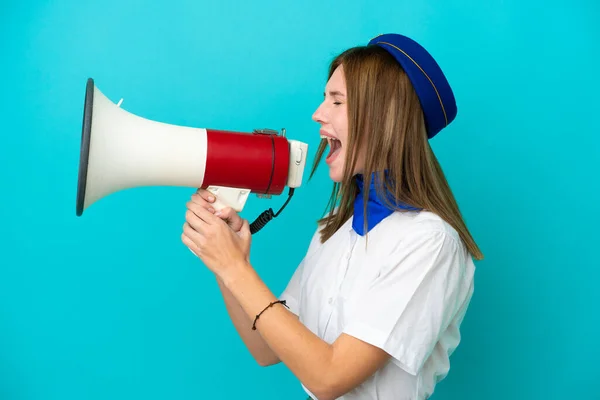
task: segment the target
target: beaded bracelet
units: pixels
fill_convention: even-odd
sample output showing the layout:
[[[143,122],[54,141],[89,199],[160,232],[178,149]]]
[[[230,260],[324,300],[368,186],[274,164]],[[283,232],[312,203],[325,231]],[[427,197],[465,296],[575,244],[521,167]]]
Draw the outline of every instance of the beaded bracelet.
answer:
[[[289,309],[289,308],[286,303],[286,300],[279,300],[277,301],[271,302],[268,306],[263,309],[259,314],[257,314],[253,323],[252,330],[256,330],[256,323],[259,318],[263,312],[264,312],[269,308],[276,304],[280,303],[282,304]]]

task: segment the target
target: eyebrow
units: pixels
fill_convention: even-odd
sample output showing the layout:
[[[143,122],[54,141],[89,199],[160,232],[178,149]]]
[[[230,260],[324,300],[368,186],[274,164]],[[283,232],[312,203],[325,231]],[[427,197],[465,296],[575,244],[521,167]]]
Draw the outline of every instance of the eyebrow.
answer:
[[[332,96],[340,96],[345,97],[345,95],[339,91],[329,91],[329,95]],[[325,92],[324,95],[325,97]]]

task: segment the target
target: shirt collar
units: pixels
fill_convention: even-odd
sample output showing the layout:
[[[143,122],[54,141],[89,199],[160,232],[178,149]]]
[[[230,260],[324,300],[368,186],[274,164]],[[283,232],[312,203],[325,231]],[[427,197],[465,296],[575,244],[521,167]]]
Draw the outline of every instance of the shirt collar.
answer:
[[[394,200],[393,193],[388,192],[390,202],[397,205],[397,208],[389,208],[377,193],[376,188],[377,173],[371,174],[371,181],[369,187],[369,195],[367,201],[367,212],[365,217],[364,210],[364,178],[362,174],[355,175],[355,181],[358,188],[358,192],[354,202],[354,212],[352,224],[352,229],[357,233],[362,236],[367,232],[371,230],[380,222],[393,213],[395,209],[412,210],[419,210],[419,209]],[[364,230],[364,222],[367,218],[367,231]],[[387,170],[384,177],[388,177]]]

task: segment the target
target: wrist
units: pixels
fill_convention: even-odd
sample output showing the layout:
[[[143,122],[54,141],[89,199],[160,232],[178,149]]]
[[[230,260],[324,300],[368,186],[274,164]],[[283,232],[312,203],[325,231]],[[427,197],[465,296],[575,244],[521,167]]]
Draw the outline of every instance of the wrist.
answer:
[[[237,265],[233,266],[227,274],[221,276],[223,285],[234,297],[247,314],[249,318],[254,319],[258,313],[262,311],[269,303],[278,300],[261,279],[249,262],[242,262]]]
[[[244,280],[247,276],[252,274],[254,271],[248,261],[245,260],[241,260],[227,268],[221,273],[216,277],[226,288],[231,289],[234,284],[240,280]]]

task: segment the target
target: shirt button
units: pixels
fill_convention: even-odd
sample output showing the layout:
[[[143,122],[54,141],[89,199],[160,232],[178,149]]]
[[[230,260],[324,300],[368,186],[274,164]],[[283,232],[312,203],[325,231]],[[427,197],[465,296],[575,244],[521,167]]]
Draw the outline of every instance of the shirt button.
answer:
[[[330,297],[328,300],[328,303],[331,304],[333,303],[333,298]]]

